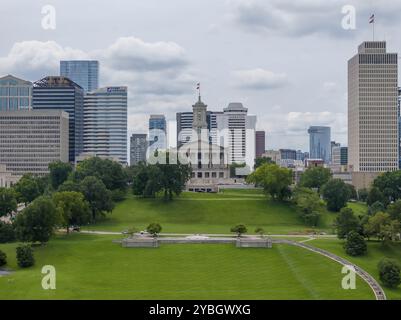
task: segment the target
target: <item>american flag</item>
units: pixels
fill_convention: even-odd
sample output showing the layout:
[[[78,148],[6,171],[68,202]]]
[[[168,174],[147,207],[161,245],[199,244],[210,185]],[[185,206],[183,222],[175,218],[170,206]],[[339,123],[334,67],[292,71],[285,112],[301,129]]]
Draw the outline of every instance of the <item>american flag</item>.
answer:
[[[375,16],[373,13],[372,15],[369,19],[369,23],[371,24],[375,22]]]

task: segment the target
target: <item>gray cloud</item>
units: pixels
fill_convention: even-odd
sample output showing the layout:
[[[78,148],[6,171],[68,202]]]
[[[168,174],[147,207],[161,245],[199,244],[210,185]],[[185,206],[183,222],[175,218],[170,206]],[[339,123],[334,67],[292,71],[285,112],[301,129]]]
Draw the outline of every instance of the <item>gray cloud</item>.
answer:
[[[138,38],[132,37],[122,37],[105,50],[103,55],[106,61],[114,68],[118,70],[127,70],[132,69],[136,71],[155,71],[180,68],[188,64],[185,54],[185,50],[177,44],[173,42],[162,42],[148,43]]]
[[[46,75],[55,75],[59,73],[59,61],[63,59],[83,59],[88,58],[88,54],[80,50],[74,49],[67,47],[63,47],[54,41],[48,41],[44,42],[38,41],[23,41],[14,44],[7,55],[3,57],[0,57],[0,74],[5,74],[12,73],[18,76],[28,79],[32,81],[37,80]]]
[[[401,9],[401,2],[397,1],[390,2],[387,0],[377,0],[373,7],[367,0],[327,0],[323,1],[315,0],[271,0],[267,1],[259,0],[235,0],[229,3],[235,8],[232,14],[232,19],[235,23],[246,31],[272,35],[295,37],[312,35],[317,34],[324,34],[336,37],[355,37],[355,32],[346,31],[342,29],[341,22],[344,17],[341,10],[344,5],[352,5],[356,7],[357,21],[357,27],[366,24],[370,15],[375,12],[377,17],[389,24],[398,23],[399,15],[398,13]]]
[[[135,37],[117,38],[114,43],[102,50],[84,51],[63,46],[54,41],[43,42],[39,41],[24,41],[15,43],[6,56],[0,57],[0,74],[11,74],[28,80],[35,81],[47,75],[57,75],[59,71],[59,61],[65,59],[100,59],[100,77],[102,86],[119,85],[127,85],[129,90],[129,123],[130,131],[143,131],[148,122],[138,122],[144,119],[145,114],[158,113],[174,112],[187,109],[192,104],[189,98],[193,91],[196,81],[191,73],[184,49],[174,42],[161,42],[149,43]]]
[[[260,68],[244,70],[233,71],[233,85],[238,88],[246,89],[251,90],[268,90],[273,89],[280,88],[288,84],[288,79],[286,73],[275,73],[271,71]]]

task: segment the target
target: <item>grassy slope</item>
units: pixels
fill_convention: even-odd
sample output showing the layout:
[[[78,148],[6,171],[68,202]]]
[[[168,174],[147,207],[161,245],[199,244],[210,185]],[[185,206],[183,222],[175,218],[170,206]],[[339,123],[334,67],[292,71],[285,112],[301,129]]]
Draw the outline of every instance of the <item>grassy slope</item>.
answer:
[[[225,299],[373,299],[373,294],[365,283],[358,279],[356,291],[342,290],[340,286],[342,274],[340,265],[332,261],[296,247],[277,245],[272,249],[238,249],[230,245],[165,245],[157,249],[125,249],[111,242],[112,236],[72,235],[68,238],[60,236],[50,242],[47,246],[35,249],[36,265],[32,268],[21,270],[15,264],[15,244],[0,245],[0,249],[6,251],[9,257],[9,268],[16,270],[12,275],[0,278],[0,299],[26,299],[30,298],[45,299]],[[55,265],[57,272],[57,291],[45,291],[41,289],[41,267],[46,264]]]
[[[396,259],[401,265],[401,243],[384,245],[379,242],[368,241],[368,252],[365,256],[357,257],[350,257],[344,252],[343,245],[343,241],[332,239],[334,240],[314,240],[307,243],[324,249],[325,249],[345,258],[363,268],[378,280],[379,280],[377,265],[381,258],[386,257]],[[397,289],[392,289],[384,288],[388,299],[401,299],[401,286]]]
[[[267,200],[260,190],[226,190],[220,194],[201,194],[185,193],[180,197],[171,202],[165,202],[161,199],[142,199],[131,196],[126,200],[118,204],[113,213],[95,226],[89,228],[93,230],[120,231],[133,226],[143,229],[151,222],[157,222],[161,224],[164,232],[193,233],[228,233],[231,227],[239,223],[243,223],[248,227],[248,231],[253,233],[256,227],[263,227],[266,232],[273,234],[282,234],[311,231],[310,227],[305,226],[303,222],[299,217],[294,208],[286,204]],[[331,224],[336,214],[324,210],[322,216],[321,223],[318,229],[328,232],[332,232]]]

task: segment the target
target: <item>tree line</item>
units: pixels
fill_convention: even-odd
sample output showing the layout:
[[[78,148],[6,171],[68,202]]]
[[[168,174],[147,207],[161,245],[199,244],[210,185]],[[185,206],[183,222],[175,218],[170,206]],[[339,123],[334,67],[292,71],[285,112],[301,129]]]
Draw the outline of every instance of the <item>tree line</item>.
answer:
[[[45,176],[37,176],[30,174],[25,174],[12,188],[0,188],[0,216],[7,216],[12,223],[0,223],[0,242],[7,242],[17,240],[25,242],[38,242],[43,243],[49,240],[56,227],[64,227],[68,234],[72,226],[80,226],[96,222],[96,220],[113,210],[115,202],[124,198],[127,190],[128,173],[119,163],[109,160],[94,157],[85,160],[77,165],[75,169],[70,163],[56,162],[49,164],[49,174]],[[20,213],[16,215],[18,203],[22,203],[26,206]]]

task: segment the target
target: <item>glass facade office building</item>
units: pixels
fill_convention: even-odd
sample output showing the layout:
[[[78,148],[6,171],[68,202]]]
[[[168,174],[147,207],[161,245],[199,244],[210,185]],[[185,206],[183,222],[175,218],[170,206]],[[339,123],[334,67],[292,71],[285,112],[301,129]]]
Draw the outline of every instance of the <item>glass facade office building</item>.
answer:
[[[70,79],[79,85],[83,88],[85,92],[93,91],[98,89],[99,83],[99,62],[94,60],[74,60],[70,61],[60,61],[60,75],[66,77]]]
[[[0,111],[10,111],[27,110],[31,109],[32,99],[32,83],[15,77],[11,75],[7,75],[7,76],[0,78]]]
[[[165,150],[167,147],[167,130],[166,119],[164,115],[151,115],[149,121],[149,146],[150,146],[152,150]]]
[[[85,96],[84,119],[84,153],[92,155],[112,159],[117,161],[123,164],[127,164],[127,87],[106,87],[87,93]]]
[[[331,127],[315,126],[311,126],[308,131],[310,138],[310,159],[322,159],[326,164],[330,163],[331,157]]]
[[[69,161],[74,162],[76,157],[83,152],[83,137],[84,95],[83,88],[71,80],[65,77],[55,76],[50,76],[37,81],[33,85],[33,93],[32,106],[34,110],[63,110],[69,114]]]

